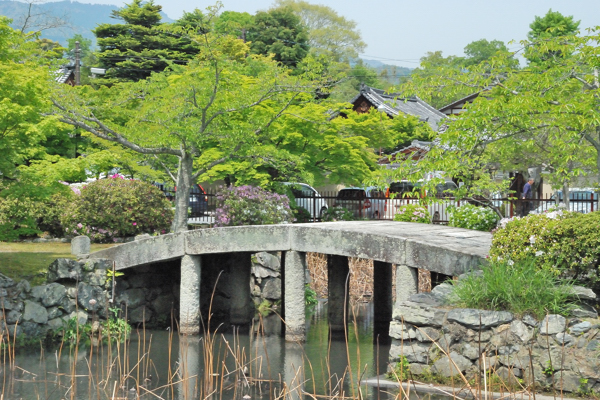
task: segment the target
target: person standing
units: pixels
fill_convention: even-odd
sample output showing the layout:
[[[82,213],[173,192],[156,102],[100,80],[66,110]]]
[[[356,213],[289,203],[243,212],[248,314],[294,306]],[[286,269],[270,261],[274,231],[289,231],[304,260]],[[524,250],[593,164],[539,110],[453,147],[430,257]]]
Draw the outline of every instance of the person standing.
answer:
[[[530,177],[528,181],[524,186],[522,195],[522,199],[524,200],[522,216],[527,216],[531,210],[532,203],[531,200],[533,197],[533,193],[532,186],[534,182],[534,179]]]

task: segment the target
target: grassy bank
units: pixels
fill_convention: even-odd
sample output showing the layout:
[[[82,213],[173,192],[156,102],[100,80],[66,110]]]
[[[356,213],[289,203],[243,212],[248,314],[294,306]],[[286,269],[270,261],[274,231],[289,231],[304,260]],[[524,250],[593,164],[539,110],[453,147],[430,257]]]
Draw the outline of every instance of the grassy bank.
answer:
[[[71,253],[71,248],[70,243],[48,243],[0,242],[0,272],[17,281],[24,279],[30,281],[32,285],[37,285],[43,283],[45,279],[45,273],[49,265],[57,258],[75,258]],[[91,252],[114,246],[114,244],[92,244]]]

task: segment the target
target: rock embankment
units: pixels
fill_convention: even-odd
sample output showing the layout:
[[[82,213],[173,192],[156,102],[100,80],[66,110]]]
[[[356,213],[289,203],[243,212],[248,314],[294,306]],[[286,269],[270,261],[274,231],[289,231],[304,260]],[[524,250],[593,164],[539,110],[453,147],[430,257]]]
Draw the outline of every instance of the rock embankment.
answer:
[[[446,283],[436,287],[431,293],[421,293],[411,296],[407,301],[396,303],[390,328],[390,335],[393,339],[390,358],[394,363],[404,356],[410,364],[410,370],[413,375],[435,375],[446,377],[462,374],[471,378],[486,371],[494,373],[504,381],[516,384],[531,385],[534,381],[536,387],[574,392],[587,393],[600,391],[600,319],[591,304],[597,300],[594,293],[583,288],[577,288],[579,298],[583,302],[574,312],[575,317],[567,318],[560,315],[547,315],[541,322],[528,315],[518,319],[510,312],[450,308],[445,305],[453,286]]]
[[[85,324],[95,317],[106,319],[111,312],[110,308],[119,308],[125,311],[129,322],[133,324],[147,323],[168,324],[171,310],[178,306],[177,293],[179,278],[166,270],[162,272],[152,272],[146,267],[136,268],[117,278],[115,284],[115,296],[112,300],[113,286],[111,275],[112,261],[100,259],[77,260],[62,258],[56,260],[49,266],[46,284],[32,287],[28,281],[17,282],[6,276],[0,274],[0,329],[12,335],[32,337],[44,337],[50,331],[60,330],[72,319],[76,319],[79,324]]]

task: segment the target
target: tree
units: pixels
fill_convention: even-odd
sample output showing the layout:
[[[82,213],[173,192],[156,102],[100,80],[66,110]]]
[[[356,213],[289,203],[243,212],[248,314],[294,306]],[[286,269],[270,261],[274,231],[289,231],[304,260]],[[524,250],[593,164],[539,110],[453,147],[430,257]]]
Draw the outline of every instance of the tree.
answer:
[[[438,77],[447,73],[453,75],[463,70],[462,64],[463,58],[455,56],[444,57],[441,51],[427,52],[426,56],[422,57],[420,66],[413,71],[410,77],[406,79],[400,91],[407,96],[412,96],[417,95],[436,108],[440,108],[460,98],[471,94],[473,90],[466,88],[462,88],[462,91],[450,91],[446,89],[447,83],[442,84]]]
[[[86,87],[74,88],[58,87],[54,102],[56,114],[65,122],[89,132],[104,140],[117,143],[129,149],[150,157],[165,168],[177,185],[174,231],[186,230],[187,226],[187,211],[190,185],[201,175],[218,174],[220,170],[229,169],[226,162],[243,160],[250,166],[257,160],[264,161],[283,157],[262,149],[261,144],[267,141],[270,126],[295,102],[308,101],[303,93],[310,87],[309,83],[291,76],[274,61],[261,56],[245,58],[248,48],[242,41],[207,33],[197,38],[202,47],[199,56],[186,66],[172,65],[173,72],[158,73],[145,80],[96,89]]]
[[[161,19],[160,12],[163,7],[154,4],[152,0],[142,3],[142,0],[133,0],[123,8],[113,12],[113,18],[124,20],[125,24],[101,24],[94,30],[99,48],[98,57],[100,66],[107,69],[106,74],[97,78],[96,82],[100,84],[111,85],[118,82],[135,81],[149,77],[152,73],[162,71],[171,63],[181,65],[187,63],[198,51],[197,47],[184,35],[174,33],[160,23]],[[185,27],[190,28],[188,23],[183,23]],[[177,28],[181,30],[181,24]]]
[[[361,37],[360,31],[357,30],[355,21],[349,20],[340,15],[334,10],[328,6],[317,4],[312,4],[303,0],[277,0],[275,4],[279,7],[289,7],[295,14],[299,16],[302,22],[308,29],[310,48],[317,54],[325,54],[330,57],[335,61],[347,62],[357,58],[359,54],[365,49],[366,45]]]
[[[427,160],[418,167],[422,171],[440,170],[465,182],[461,193],[489,194],[492,189],[506,189],[506,181],[500,186],[494,184],[490,176],[490,169],[510,171],[542,166],[547,173],[548,180],[555,186],[567,186],[576,177],[593,174],[600,180],[600,108],[597,101],[600,88],[597,66],[600,37],[597,27],[589,35],[551,37],[541,40],[522,42],[530,55],[539,59],[550,53],[555,56],[545,59],[543,65],[533,64],[519,71],[509,67],[513,54],[509,52],[500,52],[495,55],[489,65],[478,65],[467,71],[448,71],[445,75],[437,77],[437,87],[444,86],[448,91],[456,93],[467,88],[473,91],[481,91],[481,95],[461,114],[448,124],[448,129],[438,137],[438,144],[427,156]],[[406,165],[405,173],[412,167]]]
[[[480,64],[484,62],[489,62],[496,53],[501,52],[507,52],[508,50],[504,42],[496,40],[489,41],[485,39],[481,39],[470,43],[464,48],[465,57],[461,64],[467,68],[473,65]],[[518,66],[518,61],[510,57],[511,67],[515,67]]]
[[[559,12],[554,12],[550,9],[547,14],[543,17],[536,16],[534,20],[530,25],[531,29],[528,34],[528,38],[531,43],[561,37],[566,37],[575,35],[578,31],[580,21],[573,21],[573,16],[564,16]],[[553,58],[559,58],[564,50],[547,51],[543,53],[534,51],[534,55],[527,47],[524,55],[531,64],[541,65],[547,60]]]
[[[252,28],[255,23],[253,16],[246,12],[223,11],[219,16],[215,22],[215,29],[218,34],[228,34],[241,39],[246,39],[247,32]]]
[[[254,24],[248,33],[247,38],[251,43],[250,49],[253,54],[269,55],[273,55],[274,59],[290,68],[295,68],[300,61],[307,55],[309,50],[308,35],[307,31],[299,19],[290,8],[285,7],[270,10],[257,12],[254,18]]]
[[[580,25],[580,21],[574,21],[574,16],[563,16],[559,11],[553,12],[551,8],[544,17],[536,16],[534,20],[529,26],[531,30],[528,33],[528,40],[532,42],[541,39],[553,38],[561,36],[568,36],[576,34]]]

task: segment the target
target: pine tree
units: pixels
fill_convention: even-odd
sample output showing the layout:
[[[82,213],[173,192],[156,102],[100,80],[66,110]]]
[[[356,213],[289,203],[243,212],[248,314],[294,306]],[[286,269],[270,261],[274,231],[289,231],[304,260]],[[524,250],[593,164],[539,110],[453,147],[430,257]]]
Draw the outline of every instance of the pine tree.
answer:
[[[193,45],[187,37],[168,31],[166,24],[161,24],[160,6],[151,1],[134,0],[123,8],[113,12],[112,18],[124,20],[125,24],[101,24],[94,31],[100,49],[98,55],[100,66],[107,69],[105,76],[99,78],[97,82],[106,85],[111,85],[117,82],[130,81],[137,81],[149,77],[151,73],[163,71],[171,61],[176,64],[186,64],[197,52],[197,47]]]

